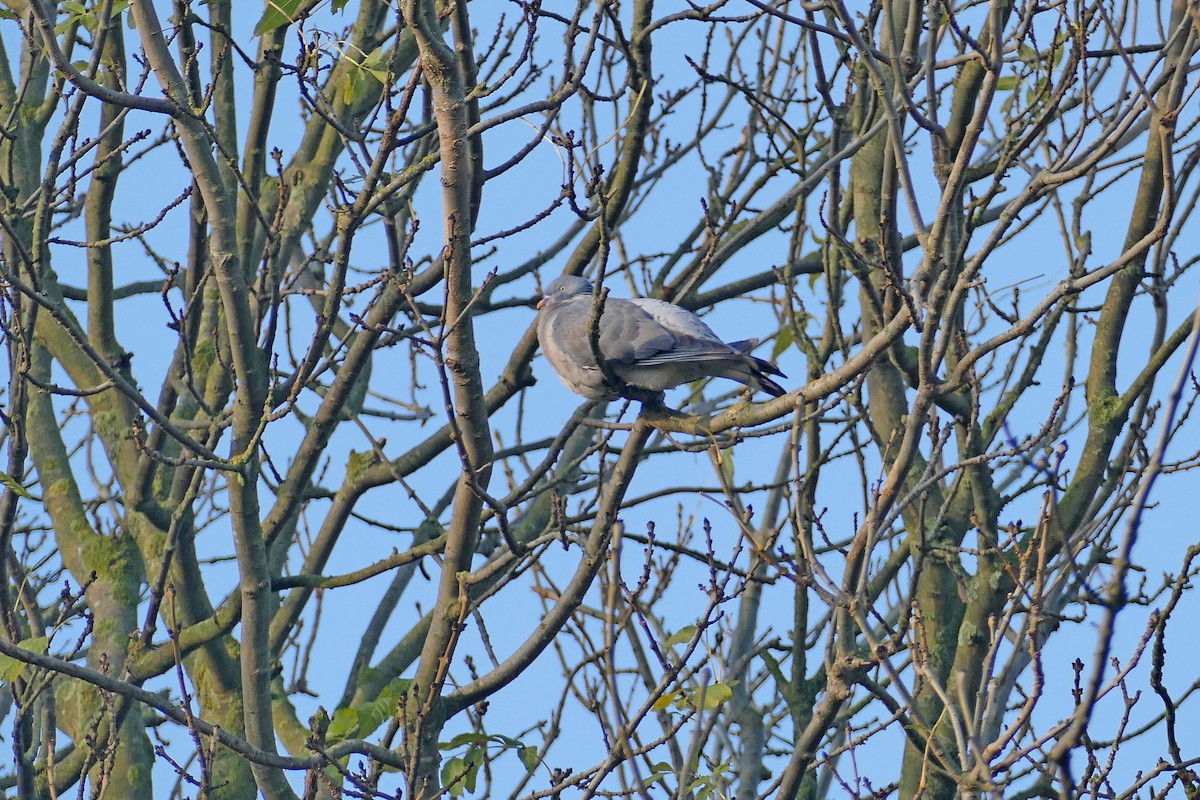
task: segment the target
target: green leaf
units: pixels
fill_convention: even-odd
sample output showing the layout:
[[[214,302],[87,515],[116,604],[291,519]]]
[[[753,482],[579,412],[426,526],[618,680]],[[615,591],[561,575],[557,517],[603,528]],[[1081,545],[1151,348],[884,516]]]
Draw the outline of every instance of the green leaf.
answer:
[[[470,793],[475,793],[478,776],[483,759],[483,753],[481,749],[473,746],[467,753],[465,760],[468,767],[464,782],[466,790]]]
[[[29,651],[44,655],[48,651],[49,643],[49,638],[45,636],[39,636],[22,640],[17,644],[22,648]]]
[[[282,25],[293,23],[304,0],[266,0],[266,7],[264,13],[255,27],[253,35],[260,36],[274,30]]]
[[[342,99],[344,104],[353,105],[365,98],[370,89],[369,80],[374,80],[381,84],[386,82],[388,75],[388,70],[382,46],[360,59],[347,54],[344,58],[351,65],[346,74],[344,83],[342,87]],[[355,55],[361,55],[361,51],[356,50]]]
[[[775,340],[772,350],[771,360],[774,361],[794,343],[794,335],[789,325],[781,328]]]
[[[335,711],[327,733],[327,741],[335,741],[356,737],[359,732],[359,716],[357,710],[353,708],[343,708]]]
[[[465,776],[468,766],[462,757],[456,756],[449,759],[443,764],[441,772],[441,781],[442,785],[451,797],[458,797],[465,793]]]
[[[444,750],[454,749],[469,744],[480,744],[489,740],[489,737],[485,734],[474,732],[468,732],[457,735],[447,742],[443,742],[439,743],[439,749]]]
[[[696,625],[690,625],[682,628],[677,631],[668,638],[665,643],[667,647],[688,643],[696,633],[697,629]]]
[[[537,748],[529,746],[523,746],[517,749],[518,756],[528,773],[532,774],[536,769],[540,762],[537,750]]]
[[[997,80],[997,91],[1012,91],[1018,84],[1018,78],[1015,76],[1004,76]]]
[[[707,687],[703,697],[703,710],[710,710],[715,709],[732,698],[732,689],[730,685],[723,683],[715,683]]]
[[[16,681],[25,671],[28,666],[24,661],[0,653],[0,683],[11,683]],[[48,637],[40,636],[25,639],[18,642],[17,646],[25,650],[39,654],[44,654],[48,651],[49,641]]]
[[[0,685],[13,683],[19,678],[26,665],[25,663],[5,654],[0,654]]]
[[[377,700],[362,704],[355,709],[358,716],[359,736],[365,736],[370,735],[385,721],[391,717],[394,707],[378,699]]]
[[[447,760],[441,769],[441,779],[443,787],[453,797],[459,797],[466,793],[473,793],[476,787],[478,775],[482,761],[481,753],[476,749],[471,749],[464,758],[456,756]]]
[[[665,693],[653,703],[652,710],[657,711],[661,711],[666,709],[677,702],[681,695],[680,690],[674,690]]]
[[[385,699],[387,703],[394,708],[399,702],[402,695],[408,692],[413,679],[405,678],[395,678],[386,685],[379,695],[380,699]]]
[[[345,105],[353,105],[360,98],[365,95],[366,89],[364,73],[357,67],[347,73],[342,89],[342,100]]]
[[[1040,94],[1049,90],[1049,81],[1045,78],[1040,78],[1035,87],[1028,90],[1026,94],[1026,100],[1029,105],[1033,105],[1037,100]]]
[[[348,2],[348,0],[333,0],[331,7],[332,11],[336,13],[340,13],[344,9]]]
[[[30,500],[35,500],[34,496],[27,491],[19,482],[6,473],[0,471],[0,483],[17,495],[22,498]]]
[[[652,766],[650,774],[642,780],[642,785],[647,786],[658,781],[660,778],[674,773],[674,769],[668,762],[658,762]]]
[[[385,60],[384,50],[382,45],[371,52],[358,66],[362,70],[376,79],[379,83],[383,84],[386,82],[388,74],[388,66]]]
[[[334,714],[326,738],[333,741],[370,735],[395,714],[400,698],[408,689],[411,684],[411,679],[396,678],[387,684],[375,699],[349,708],[338,709]]]

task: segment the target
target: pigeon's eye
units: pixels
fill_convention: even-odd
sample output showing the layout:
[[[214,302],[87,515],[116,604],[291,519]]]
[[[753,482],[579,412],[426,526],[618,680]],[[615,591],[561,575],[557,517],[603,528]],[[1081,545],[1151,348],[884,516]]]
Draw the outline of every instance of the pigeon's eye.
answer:
[[[564,286],[560,286],[558,290],[560,292],[564,292],[566,291],[566,287]]]

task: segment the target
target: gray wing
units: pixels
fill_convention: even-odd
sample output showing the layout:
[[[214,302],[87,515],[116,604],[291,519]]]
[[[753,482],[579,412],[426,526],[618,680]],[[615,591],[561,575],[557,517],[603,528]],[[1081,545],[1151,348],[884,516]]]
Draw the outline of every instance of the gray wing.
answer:
[[[698,339],[705,339],[720,342],[718,335],[694,313],[680,306],[660,300],[649,298],[635,298],[625,302],[637,307],[652,317],[660,324],[674,332]]]
[[[655,299],[642,298],[627,301],[629,305],[634,305],[649,316],[675,339],[673,347],[639,358],[638,363],[645,365],[667,364],[680,361],[709,360],[721,360],[743,352],[724,342],[695,314],[679,306]]]
[[[606,361],[618,366],[635,364],[671,351],[676,345],[676,338],[652,317],[629,301],[608,298],[600,324],[599,348]],[[549,342],[549,349],[555,350],[573,364],[592,369],[596,368],[589,337],[592,305],[591,297],[574,299],[553,309],[546,319],[545,339]]]

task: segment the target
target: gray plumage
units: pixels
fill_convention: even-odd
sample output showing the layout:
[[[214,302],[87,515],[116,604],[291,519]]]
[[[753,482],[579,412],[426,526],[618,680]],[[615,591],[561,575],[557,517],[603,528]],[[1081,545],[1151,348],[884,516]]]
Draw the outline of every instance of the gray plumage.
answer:
[[[778,398],[787,392],[768,376],[787,377],[772,363],[749,354],[758,339],[725,343],[692,312],[671,303],[650,299],[627,300],[608,297],[599,324],[599,350],[610,372],[630,387],[656,392],[711,376],[725,377]],[[538,336],[542,351],[564,384],[575,393],[594,399],[612,399],[619,395],[607,382],[595,359],[589,336],[593,302],[593,284],[580,277],[562,276],[549,283],[539,304]]]

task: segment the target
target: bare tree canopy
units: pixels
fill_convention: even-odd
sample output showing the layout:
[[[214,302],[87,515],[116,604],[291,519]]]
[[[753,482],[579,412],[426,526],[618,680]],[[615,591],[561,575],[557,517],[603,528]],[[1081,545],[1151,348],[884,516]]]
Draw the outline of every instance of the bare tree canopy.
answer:
[[[1200,14],[1194,1],[944,2],[549,0],[272,0],[263,7],[224,0],[5,0],[0,6],[0,317],[5,348],[0,513],[0,725],[12,766],[0,768],[0,796],[27,798],[695,798],[1133,798],[1200,794],[1196,686],[1187,616],[1198,612],[1195,520],[1197,263],[1200,258]],[[655,378],[645,363],[626,387],[602,354],[641,350],[603,317],[604,306],[679,312],[628,298],[672,302],[705,320],[756,394],[698,367]],[[600,371],[586,403],[566,391],[538,351],[536,304],[559,275],[587,277],[596,290],[572,301],[572,363]]]

